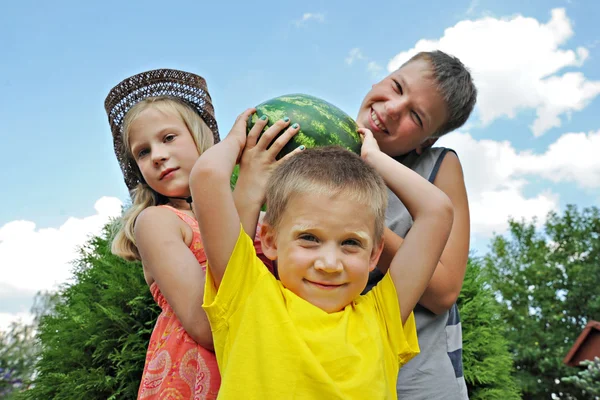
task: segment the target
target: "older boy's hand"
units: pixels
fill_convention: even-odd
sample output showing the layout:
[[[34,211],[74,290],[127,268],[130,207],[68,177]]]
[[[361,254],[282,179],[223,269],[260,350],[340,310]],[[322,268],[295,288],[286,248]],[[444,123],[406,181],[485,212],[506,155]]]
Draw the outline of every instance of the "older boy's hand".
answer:
[[[369,164],[373,156],[382,153],[375,138],[370,130],[366,128],[359,128],[358,132],[362,140],[361,154],[361,158]]]

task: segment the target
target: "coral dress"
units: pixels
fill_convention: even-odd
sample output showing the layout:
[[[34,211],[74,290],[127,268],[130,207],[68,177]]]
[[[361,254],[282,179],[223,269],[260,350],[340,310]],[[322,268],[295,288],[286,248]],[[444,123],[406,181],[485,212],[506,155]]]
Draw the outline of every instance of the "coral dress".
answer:
[[[191,399],[195,400],[216,399],[221,380],[215,354],[196,343],[187,333],[160,291],[159,286],[155,282],[149,287],[153,297],[162,310],[159,316],[151,336],[137,399],[152,400]],[[204,271],[206,267],[206,257],[201,239],[197,221],[183,212],[169,206],[162,206],[171,210],[188,225],[192,228],[193,234],[190,248]],[[260,251],[260,242],[255,239],[255,247]]]

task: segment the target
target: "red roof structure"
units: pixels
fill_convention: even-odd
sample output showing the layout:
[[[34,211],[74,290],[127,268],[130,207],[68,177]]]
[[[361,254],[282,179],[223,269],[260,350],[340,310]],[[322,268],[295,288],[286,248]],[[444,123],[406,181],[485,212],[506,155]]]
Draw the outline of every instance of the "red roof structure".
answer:
[[[594,357],[600,357],[600,322],[596,321],[589,321],[586,326],[578,337],[566,356],[563,360],[564,364],[574,367],[579,367],[580,361],[590,360],[594,360]]]

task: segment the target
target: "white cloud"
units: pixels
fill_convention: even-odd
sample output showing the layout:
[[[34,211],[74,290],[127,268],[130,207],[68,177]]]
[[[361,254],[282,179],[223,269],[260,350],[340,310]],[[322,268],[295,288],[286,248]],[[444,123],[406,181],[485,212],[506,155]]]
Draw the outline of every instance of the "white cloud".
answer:
[[[313,20],[322,23],[325,21],[325,15],[321,13],[304,13],[301,19],[300,19],[295,22],[296,26],[300,26],[307,22],[308,21]]]
[[[377,63],[374,61],[369,61],[367,65],[367,69],[373,76],[377,76],[383,68]]]
[[[346,57],[345,61],[348,65],[352,65],[355,61],[364,59],[364,57],[362,54],[361,50],[358,48],[354,48],[350,50],[350,51],[347,58]]]
[[[536,118],[531,127],[534,136],[539,136],[548,130],[561,125],[561,117],[574,111],[580,111],[600,93],[600,81],[590,81],[580,72],[558,73],[563,69],[580,67],[590,55],[586,47],[566,49],[564,45],[574,34],[571,23],[564,9],[552,9],[550,20],[546,23],[519,15],[508,18],[486,17],[474,20],[464,20],[445,30],[443,37],[435,40],[419,40],[412,49],[397,54],[388,64],[388,70],[393,71],[419,51],[438,49],[458,57],[471,69],[479,91],[477,111],[484,126],[501,117],[514,118],[519,111],[533,108],[536,112]]]
[[[468,133],[455,132],[443,137],[437,144],[455,149],[462,163],[468,192],[471,214],[472,230],[475,235],[490,236],[493,232],[502,233],[507,229],[507,219],[510,217],[518,219],[524,218],[530,220],[536,216],[539,224],[543,223],[548,212],[558,210],[560,196],[549,189],[533,196],[527,196],[523,193],[527,183],[526,177],[537,176],[555,182],[565,182],[574,183],[585,188],[600,188],[600,157],[594,156],[600,152],[600,131],[588,133],[568,133],[561,136],[541,154],[535,154],[530,151],[518,152],[508,141],[476,140]]]
[[[0,228],[0,264],[2,271],[0,278],[0,283],[19,289],[32,291],[49,290],[68,280],[71,275],[71,263],[77,256],[77,248],[86,242],[91,235],[97,235],[110,218],[120,215],[122,203],[119,199],[112,197],[102,197],[95,204],[96,214],[82,218],[70,217],[60,228],[50,228],[36,229],[35,223],[21,220],[9,222]]]
[[[600,131],[586,133],[568,133],[563,135],[555,142],[550,145],[544,154],[522,154],[521,162],[517,167],[518,171],[525,174],[536,174],[553,182],[575,182],[578,186],[588,189],[600,188],[600,151]]]
[[[466,12],[467,15],[472,15],[479,4],[479,0],[471,0],[469,7]]]
[[[15,322],[23,324],[31,324],[34,318],[33,314],[28,312],[12,313],[6,313],[0,312],[0,331],[7,331],[12,323]]]

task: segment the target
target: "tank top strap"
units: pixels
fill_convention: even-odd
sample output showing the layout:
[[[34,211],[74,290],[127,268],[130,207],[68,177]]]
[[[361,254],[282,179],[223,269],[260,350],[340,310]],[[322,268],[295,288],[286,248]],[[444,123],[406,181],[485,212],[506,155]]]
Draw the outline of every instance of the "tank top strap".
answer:
[[[159,207],[167,208],[168,209],[174,212],[175,214],[195,231],[199,230],[198,221],[197,223],[196,219],[190,216],[184,212],[173,207],[169,205],[160,205]]]

